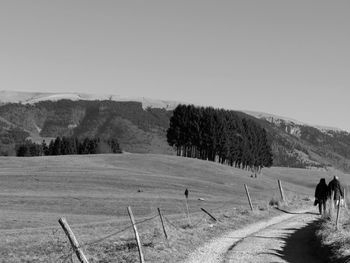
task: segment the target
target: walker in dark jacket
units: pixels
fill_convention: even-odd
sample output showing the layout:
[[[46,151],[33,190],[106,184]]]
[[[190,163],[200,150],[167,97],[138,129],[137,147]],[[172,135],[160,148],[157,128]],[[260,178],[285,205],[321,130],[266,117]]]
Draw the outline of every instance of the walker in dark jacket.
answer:
[[[340,199],[344,197],[343,189],[339,181],[337,176],[334,176],[333,180],[329,182],[328,187],[329,195],[332,199],[332,195],[333,193],[334,202],[337,203]]]
[[[328,188],[324,178],[322,178],[319,183],[316,187],[315,193],[315,197],[318,203],[319,207],[319,212],[321,215],[325,213],[326,209],[326,203],[328,195]]]

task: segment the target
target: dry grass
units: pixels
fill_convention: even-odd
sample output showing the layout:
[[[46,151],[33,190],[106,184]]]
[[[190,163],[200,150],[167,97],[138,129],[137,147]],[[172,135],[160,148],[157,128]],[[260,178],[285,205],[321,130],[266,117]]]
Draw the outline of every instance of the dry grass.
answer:
[[[336,226],[336,221],[337,213],[336,209],[329,209],[326,214],[319,223],[317,229],[316,236],[321,244],[323,249],[328,253],[333,262],[342,262],[340,263],[349,262],[346,260],[350,260],[350,251],[349,247],[350,239],[350,212],[348,208],[342,207],[340,211],[339,221],[338,228]]]
[[[121,155],[73,156],[27,158],[0,158],[1,169],[0,174],[0,233],[3,238],[0,241],[0,258],[5,262],[62,262],[70,250],[65,237],[57,222],[58,217],[65,216],[82,244],[86,244],[124,228],[130,226],[126,206],[132,206],[137,222],[156,215],[156,208],[159,207],[172,224],[167,221],[166,225],[170,238],[167,243],[164,238],[158,217],[139,226],[142,240],[145,250],[146,262],[179,262],[197,246],[228,229],[238,228],[245,224],[271,216],[277,212],[269,208],[268,203],[272,198],[278,198],[279,194],[276,179],[282,180],[288,202],[298,206],[311,203],[314,188],[321,177],[327,177],[327,173],[297,169],[288,169],[278,168],[264,169],[263,175],[257,179],[251,178],[249,172],[209,162],[172,156],[154,155],[125,154]],[[83,246],[91,262],[137,262],[137,251],[132,236],[132,231],[130,229],[95,244]],[[190,191],[189,200],[191,223],[190,227],[186,227],[188,220],[185,214],[184,191],[187,187]],[[250,212],[243,184],[247,183],[256,212]],[[219,223],[212,222],[209,217],[200,211],[201,206],[219,218]]]

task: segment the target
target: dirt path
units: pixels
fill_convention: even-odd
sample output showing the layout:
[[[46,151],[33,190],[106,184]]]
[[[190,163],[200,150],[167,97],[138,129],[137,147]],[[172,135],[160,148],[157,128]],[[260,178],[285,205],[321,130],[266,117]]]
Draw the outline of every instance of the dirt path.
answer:
[[[320,216],[309,212],[301,212],[297,214],[286,214],[273,218],[268,221],[256,223],[245,227],[245,228],[228,233],[221,237],[211,241],[191,254],[186,263],[197,263],[204,262],[217,263],[222,262],[226,263],[237,262],[287,262],[291,263],[304,262],[313,263],[328,262],[324,259],[318,259],[314,253],[313,230],[313,224]]]

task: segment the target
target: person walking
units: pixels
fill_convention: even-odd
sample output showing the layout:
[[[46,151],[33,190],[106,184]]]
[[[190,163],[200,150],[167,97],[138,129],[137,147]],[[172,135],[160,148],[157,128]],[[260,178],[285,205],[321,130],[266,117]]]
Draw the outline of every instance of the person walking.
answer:
[[[328,185],[328,189],[329,193],[328,193],[331,199],[333,198],[335,207],[339,204],[337,203],[341,201],[340,200],[344,198],[344,194],[343,187],[342,187],[338,176],[334,176],[333,180],[330,181]]]
[[[323,215],[326,211],[326,203],[328,195],[328,187],[324,178],[322,178],[318,184],[317,184],[315,192],[315,203],[318,203],[320,216],[321,215]]]

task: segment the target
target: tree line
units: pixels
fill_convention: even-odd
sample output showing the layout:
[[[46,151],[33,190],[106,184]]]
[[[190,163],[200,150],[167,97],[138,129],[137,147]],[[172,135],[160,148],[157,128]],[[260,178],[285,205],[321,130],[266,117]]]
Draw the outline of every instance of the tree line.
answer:
[[[105,140],[98,138],[86,138],[80,139],[76,137],[58,137],[54,140],[51,140],[48,146],[45,140],[40,144],[35,143],[30,140],[26,140],[23,144],[17,145],[16,150],[16,156],[31,156],[54,155],[65,155],[88,154],[113,153],[122,153],[121,149],[117,139],[111,139]]]
[[[271,167],[273,160],[272,150],[267,138],[266,130],[261,127],[253,120],[241,117],[233,111],[220,109],[216,109],[209,107],[197,107],[193,105],[179,105],[173,112],[173,116],[170,119],[170,126],[167,131],[167,140],[169,145],[176,148],[178,156],[182,156],[207,160],[242,168],[250,168],[257,171],[264,167]]]

